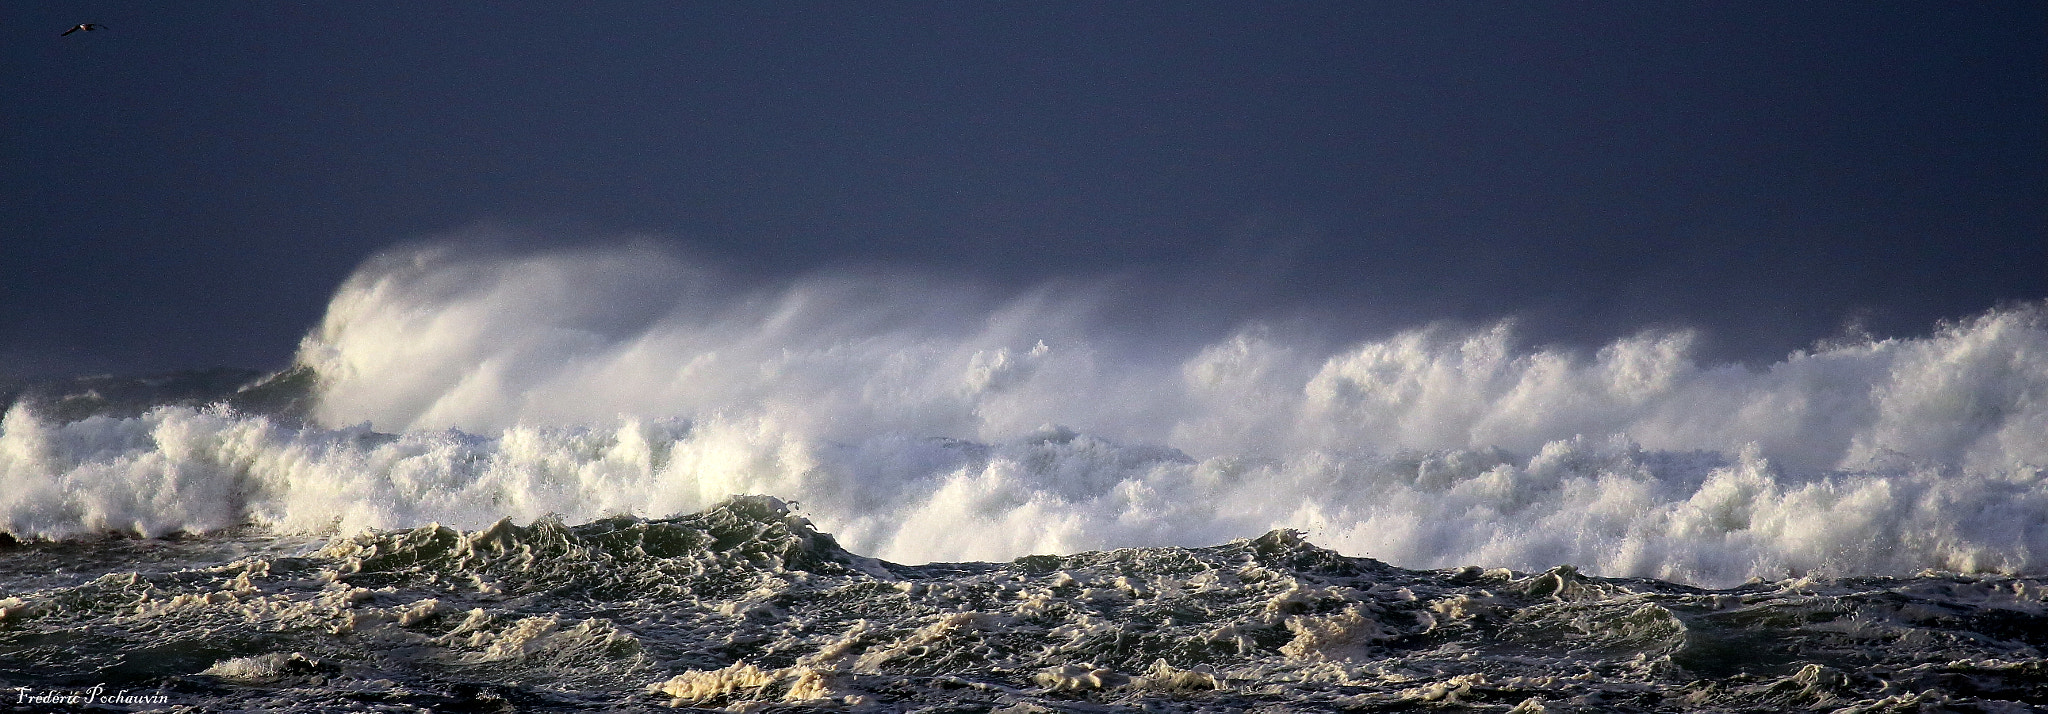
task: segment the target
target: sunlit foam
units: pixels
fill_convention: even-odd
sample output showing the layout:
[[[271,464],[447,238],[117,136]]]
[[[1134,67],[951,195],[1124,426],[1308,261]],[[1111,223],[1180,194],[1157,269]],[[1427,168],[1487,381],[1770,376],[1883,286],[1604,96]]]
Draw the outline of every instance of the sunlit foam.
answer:
[[[2040,305],[1995,310],[1915,338],[1832,344],[1759,368],[1698,363],[1687,332],[1645,332],[1585,353],[1519,345],[1509,322],[1470,330],[1428,326],[1332,350],[1293,342],[1253,325],[1178,349],[1134,341],[1088,299],[1048,288],[1003,300],[970,286],[882,272],[815,276],[749,289],[650,245],[517,254],[414,247],[372,260],[343,286],[299,357],[321,380],[314,426],[302,430],[218,410],[162,409],[137,419],[50,424],[17,407],[0,427],[0,525],[16,535],[60,537],[112,529],[153,534],[254,521],[292,530],[412,527],[430,521],[469,527],[554,513],[574,522],[620,512],[654,516],[698,510],[736,492],[787,497],[854,551],[901,561],[988,559],[1131,545],[1203,545],[1291,526],[1324,545],[1413,567],[1473,564],[1538,569],[1571,562],[1597,573],[1720,583],[1787,572],[1894,573],[1923,568],[2034,571],[2048,545],[2048,328]]]

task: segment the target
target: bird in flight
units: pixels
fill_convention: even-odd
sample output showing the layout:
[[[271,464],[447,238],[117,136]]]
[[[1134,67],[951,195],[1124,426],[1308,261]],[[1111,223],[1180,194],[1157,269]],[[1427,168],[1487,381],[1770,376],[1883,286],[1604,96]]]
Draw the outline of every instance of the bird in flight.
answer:
[[[82,23],[71,28],[60,34],[60,36],[67,36],[76,32],[83,31],[95,31],[104,29],[104,26],[94,23]]]

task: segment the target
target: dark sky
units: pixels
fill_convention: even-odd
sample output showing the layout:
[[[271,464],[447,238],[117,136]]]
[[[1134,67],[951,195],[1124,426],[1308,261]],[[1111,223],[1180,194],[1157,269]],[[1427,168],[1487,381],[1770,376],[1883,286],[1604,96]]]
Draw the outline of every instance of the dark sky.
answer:
[[[339,282],[362,258],[390,245],[493,221],[542,243],[632,232],[656,234],[760,277],[874,262],[1015,287],[1058,276],[1116,276],[1156,310],[1201,312],[1222,321],[1307,315],[1347,339],[1438,319],[1481,321],[1517,314],[1532,339],[1586,345],[1652,325],[1701,327],[1713,358],[1770,359],[1858,320],[1879,333],[1911,333],[2012,300],[2048,297],[2048,3],[1348,3],[646,3],[556,2],[44,2],[0,6],[0,374],[126,371],[212,365],[280,367]],[[57,36],[80,21],[106,30]]]

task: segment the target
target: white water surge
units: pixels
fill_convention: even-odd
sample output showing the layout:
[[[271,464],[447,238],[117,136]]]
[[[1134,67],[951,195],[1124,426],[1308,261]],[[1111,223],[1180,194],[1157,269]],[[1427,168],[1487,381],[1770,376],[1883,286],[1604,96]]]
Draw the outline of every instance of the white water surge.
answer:
[[[133,420],[98,417],[59,426],[18,407],[0,425],[0,529],[24,537],[216,529],[251,521],[286,530],[402,528],[435,521],[469,528],[555,513],[574,523],[622,512],[650,517],[697,511],[735,493],[765,493],[800,502],[805,514],[855,552],[903,562],[982,559],[1133,545],[1208,545],[1290,526],[1320,545],[1413,568],[1475,564],[1535,570],[1570,562],[1592,572],[1724,585],[1755,575],[1912,573],[1924,568],[2042,572],[2048,561],[2048,320],[2039,304],[1996,310],[1911,338],[1832,343],[1761,368],[1698,363],[1686,332],[1646,332],[1584,354],[1518,345],[1510,323],[1473,330],[1427,327],[1330,350],[1254,327],[1176,345],[1144,344],[1114,327],[1147,317],[1098,314],[1085,292],[1050,287],[1008,300],[902,273],[821,275],[748,291],[722,286],[714,273],[648,246],[508,255],[429,247],[396,252],[370,262],[343,286],[299,357],[321,380],[313,427],[224,411],[163,408]]]

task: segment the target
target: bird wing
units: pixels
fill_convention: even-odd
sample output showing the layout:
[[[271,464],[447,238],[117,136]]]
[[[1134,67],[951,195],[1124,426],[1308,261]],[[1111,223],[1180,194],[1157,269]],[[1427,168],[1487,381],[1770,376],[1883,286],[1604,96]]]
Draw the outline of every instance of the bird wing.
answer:
[[[60,36],[67,36],[76,32],[80,30],[82,26],[71,28],[60,34]]]

